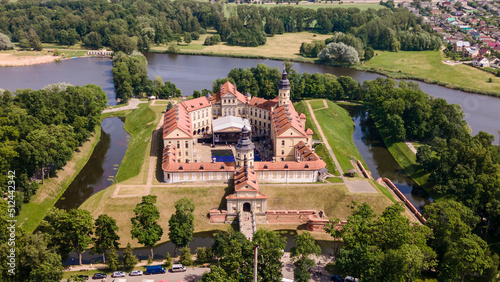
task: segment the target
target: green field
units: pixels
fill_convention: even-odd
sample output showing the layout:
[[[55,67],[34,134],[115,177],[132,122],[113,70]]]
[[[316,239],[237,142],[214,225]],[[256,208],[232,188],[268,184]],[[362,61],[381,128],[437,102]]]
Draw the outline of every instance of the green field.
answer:
[[[332,36],[331,35],[317,34],[310,32],[306,32],[286,33],[267,38],[266,44],[256,47],[230,46],[225,43],[221,43],[211,46],[207,46],[203,45],[206,37],[215,34],[215,31],[209,30],[207,34],[201,35],[198,40],[194,40],[188,45],[185,44],[177,45],[180,54],[201,54],[213,56],[233,57],[254,58],[269,58],[285,60],[290,59],[295,61],[308,62],[313,63],[315,58],[305,58],[299,55],[300,46],[304,42],[310,43],[314,40],[324,40]],[[152,46],[151,52],[166,52],[171,44],[167,45],[162,45]]]
[[[361,161],[366,169],[367,167],[358,150],[353,141],[352,135],[354,131],[354,124],[347,111],[329,100],[327,100],[328,108],[314,111],[316,118],[320,124],[321,127],[343,171],[345,172],[350,169],[354,168],[350,160],[352,159]]]
[[[440,51],[400,51],[398,52],[384,52],[376,56],[365,64],[362,68],[388,74],[389,76],[400,77],[407,75],[417,78],[431,80],[430,82],[440,81],[458,87],[488,92],[495,92],[500,93],[500,79],[492,74],[486,72],[463,64],[453,66],[441,63],[446,60]],[[488,81],[490,78],[494,81],[490,83]]]
[[[32,233],[40,223],[49,209],[52,208],[57,201],[69,186],[80,171],[84,167],[91,155],[100,138],[101,132],[101,126],[96,126],[96,133],[85,143],[79,148],[80,152],[74,152],[72,157],[62,169],[57,171],[56,176],[45,180],[43,185],[40,186],[37,192],[32,198],[29,203],[23,205],[20,213],[17,217],[18,224],[28,233]]]
[[[311,106],[313,110],[318,110],[316,109],[324,108],[325,106],[324,102],[322,101],[324,100],[313,100],[309,101],[309,103]]]

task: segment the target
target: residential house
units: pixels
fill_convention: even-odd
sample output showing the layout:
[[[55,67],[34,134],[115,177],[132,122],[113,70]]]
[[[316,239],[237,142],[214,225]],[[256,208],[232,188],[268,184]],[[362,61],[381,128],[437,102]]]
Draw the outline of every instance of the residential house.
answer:
[[[488,67],[490,66],[490,62],[489,61],[486,57],[479,56],[473,60],[472,63],[474,66],[483,67]]]
[[[480,50],[479,48],[479,55],[483,57],[487,56],[491,54],[491,51],[489,49],[485,48],[481,48]]]
[[[454,51],[461,52],[466,48],[470,48],[470,43],[466,41],[456,41],[454,47]]]

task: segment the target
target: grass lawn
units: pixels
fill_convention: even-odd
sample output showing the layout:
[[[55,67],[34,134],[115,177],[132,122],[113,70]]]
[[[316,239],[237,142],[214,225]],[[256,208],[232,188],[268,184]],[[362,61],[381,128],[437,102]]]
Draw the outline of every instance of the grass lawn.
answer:
[[[291,184],[287,186],[277,185],[260,185],[261,192],[269,197],[268,209],[307,209],[324,210],[329,217],[345,219],[352,213],[347,206],[351,201],[366,202],[370,204],[379,215],[386,207],[392,203],[387,197],[380,193],[374,194],[361,194],[349,193],[345,185],[307,185],[303,184],[297,185]],[[160,242],[168,241],[168,220],[175,211],[173,202],[183,197],[191,198],[195,203],[195,232],[218,230],[228,230],[231,225],[223,224],[210,224],[207,215],[210,209],[225,207],[225,196],[228,188],[223,186],[185,187],[177,187],[173,185],[166,187],[153,187],[150,194],[158,196],[157,205],[160,211],[160,218],[159,223],[164,232]],[[115,219],[119,228],[120,243],[122,248],[129,242],[134,247],[140,247],[136,240],[132,240],[130,235],[131,225],[130,219],[135,215],[133,211],[136,205],[141,201],[141,197],[117,198],[110,198],[116,186],[112,186],[91,196],[80,208],[90,211],[95,219],[99,214],[107,214]],[[297,225],[291,224],[287,225],[281,224],[262,224],[258,227],[271,230],[290,229],[296,229]],[[311,194],[311,188],[315,190]]]
[[[150,194],[158,196],[157,205],[160,212],[159,224],[163,229],[164,233],[160,242],[168,241],[168,220],[175,211],[174,202],[183,197],[191,198],[195,203],[196,208],[194,213],[195,217],[195,232],[215,230],[227,230],[231,225],[217,224],[210,224],[207,215],[210,209],[218,208],[225,195],[227,187],[222,186],[186,187],[178,187],[174,185],[166,187],[153,187]],[[118,234],[120,238],[121,247],[125,247],[127,243],[131,243],[133,247],[141,247],[136,240],[132,240],[130,235],[131,225],[131,218],[135,216],[133,211],[142,198],[141,197],[111,198],[116,186],[114,185],[102,191],[95,194],[82,204],[81,208],[90,211],[95,219],[101,214],[107,214],[115,219],[119,228]]]
[[[127,150],[117,173],[115,180],[119,182],[126,180],[138,175],[141,171],[142,165],[145,157],[146,151],[149,147],[148,145],[150,141],[151,135],[156,126],[156,115],[154,111],[149,108],[147,104],[140,104],[138,109],[134,110],[131,114],[127,115],[125,122],[124,128],[130,135],[130,141]],[[117,113],[113,113],[114,115],[118,115]]]
[[[201,35],[199,40],[194,40],[188,45],[179,45],[180,53],[190,53],[227,56],[256,57],[276,58],[301,60],[302,61],[313,62],[315,58],[305,58],[299,55],[299,51],[300,47],[303,42],[311,42],[314,40],[324,40],[332,35],[324,35],[307,32],[299,32],[297,33],[286,33],[272,37],[268,37],[265,45],[254,47],[230,46],[224,43],[220,43],[212,46],[204,46],[203,44],[206,37],[213,34],[209,34]],[[152,47],[152,51],[165,52],[168,48],[168,46],[156,46]]]
[[[372,207],[377,214],[381,214],[384,209],[393,203],[386,196],[380,193],[371,193],[367,194],[359,193],[349,193],[345,185],[324,185],[320,186],[296,185],[291,184],[285,187],[283,186],[261,185],[260,189],[263,194],[269,197],[267,205],[268,209],[277,210],[288,210],[292,208],[296,210],[309,209],[320,210],[324,210],[327,216],[331,218],[339,218],[343,220],[352,214],[352,210],[346,207],[353,201],[360,203],[366,202]],[[314,193],[311,193],[311,189],[314,189]]]
[[[447,65],[442,63],[445,59],[440,51],[400,51],[398,52],[383,52],[366,63],[364,67],[370,69],[374,69],[378,71],[386,71],[389,75],[400,76],[406,74],[421,78],[440,81],[460,87],[492,92],[500,92],[500,79],[494,75],[478,69],[462,64],[454,66]],[[492,83],[487,82],[489,78],[492,78]]]
[[[347,111],[334,103],[327,100],[328,108],[314,111],[316,117],[324,133],[328,140],[330,146],[344,172],[354,168],[350,160],[353,159],[360,160],[366,169],[367,167],[352,139],[352,135],[354,131],[354,124]]]
[[[72,157],[62,169],[57,172],[57,177],[53,177],[45,180],[43,185],[41,185],[37,192],[31,199],[30,203],[23,205],[20,213],[17,217],[18,224],[28,233],[33,232],[40,223],[49,209],[53,207],[56,202],[61,196],[87,162],[91,155],[100,138],[101,132],[101,127],[97,125],[95,134],[79,148],[80,152],[74,152]]]
[[[318,144],[315,148],[315,152],[325,161],[328,172],[335,175],[340,176],[340,172],[336,170],[336,166],[334,162],[324,144]]]
[[[313,110],[318,110],[316,109],[324,108],[325,106],[324,102],[322,101],[324,100],[313,100],[309,101],[309,103],[311,106]]]

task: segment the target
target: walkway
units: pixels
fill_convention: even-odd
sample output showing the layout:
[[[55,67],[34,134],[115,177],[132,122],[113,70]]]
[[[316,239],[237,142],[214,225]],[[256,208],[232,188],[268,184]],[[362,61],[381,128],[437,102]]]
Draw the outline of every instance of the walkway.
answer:
[[[321,126],[317,120],[315,116],[314,112],[308,100],[306,102],[312,118],[316,125],[318,132],[322,138],[323,142],[336,166],[337,171],[339,171],[341,177],[348,189],[352,193],[377,193],[377,190],[371,185],[369,181],[365,180],[360,180],[352,181],[347,179],[344,175],[344,173],[337,159],[332,150],[327,138],[326,137],[323,132]],[[323,100],[327,109],[328,105],[325,99]],[[320,109],[325,109],[324,107]]]
[[[148,101],[140,101],[139,99],[135,98],[131,98],[128,104],[121,107],[112,108],[103,110],[102,113],[116,112],[119,111],[131,109],[137,109],[139,104],[144,103],[148,103]]]
[[[238,215],[239,224],[240,232],[243,233],[248,240],[252,241],[254,233],[256,229],[256,226],[254,226],[254,217],[252,213],[248,212],[239,212]]]

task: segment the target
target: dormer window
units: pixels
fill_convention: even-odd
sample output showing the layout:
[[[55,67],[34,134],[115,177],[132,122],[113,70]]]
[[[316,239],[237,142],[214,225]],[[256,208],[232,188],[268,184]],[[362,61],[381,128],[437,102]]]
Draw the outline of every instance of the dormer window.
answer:
[[[179,168],[179,170],[183,170],[183,166],[182,164]]]

